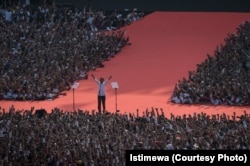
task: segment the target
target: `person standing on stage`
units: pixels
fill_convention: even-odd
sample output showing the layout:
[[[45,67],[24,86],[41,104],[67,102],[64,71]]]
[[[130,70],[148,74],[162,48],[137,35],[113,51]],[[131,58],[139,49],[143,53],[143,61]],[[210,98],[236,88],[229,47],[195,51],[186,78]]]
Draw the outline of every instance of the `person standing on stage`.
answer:
[[[103,77],[102,77],[98,80],[93,74],[91,75],[93,79],[94,79],[98,86],[98,110],[100,114],[101,112],[101,104],[103,108],[103,112],[107,111],[106,110],[106,86],[109,81],[112,77],[113,76],[109,76],[109,78],[105,81]]]

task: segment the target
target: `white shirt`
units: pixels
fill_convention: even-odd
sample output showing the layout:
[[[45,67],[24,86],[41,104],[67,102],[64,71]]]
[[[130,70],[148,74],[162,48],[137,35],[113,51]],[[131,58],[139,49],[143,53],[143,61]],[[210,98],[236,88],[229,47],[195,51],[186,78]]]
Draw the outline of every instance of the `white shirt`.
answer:
[[[95,80],[98,86],[98,96],[106,96],[106,86],[108,82],[108,80],[107,80],[102,83],[100,83],[100,81],[95,78]]]

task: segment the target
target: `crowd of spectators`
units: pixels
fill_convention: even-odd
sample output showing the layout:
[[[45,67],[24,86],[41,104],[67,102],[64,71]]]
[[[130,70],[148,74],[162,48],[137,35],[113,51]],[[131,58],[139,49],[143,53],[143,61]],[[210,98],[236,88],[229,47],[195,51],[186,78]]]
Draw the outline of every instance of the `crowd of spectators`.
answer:
[[[226,105],[250,105],[250,37],[250,22],[246,21],[237,28],[237,32],[228,35],[225,39],[225,44],[217,47],[214,53],[214,56],[208,55],[206,60],[200,64],[197,65],[197,71],[189,71],[189,79],[184,78],[177,83],[174,90],[171,100],[175,103],[196,104],[203,103],[201,104]]]
[[[57,7],[56,5],[48,6],[40,6],[37,8],[30,6],[22,6],[18,5],[7,9],[5,16],[0,18],[0,39],[1,43],[0,48],[0,99],[15,100],[36,100],[53,99],[57,97],[64,91],[70,89],[72,83],[79,79],[87,78],[88,71],[94,70],[98,67],[103,67],[102,62],[108,60],[121,51],[122,48],[129,44],[129,38],[126,34],[126,30],[119,28],[133,22],[143,17],[143,14],[137,14],[136,10],[131,11],[128,15],[122,15],[115,11],[106,16],[104,11],[99,11],[89,8],[80,9],[65,7]]]
[[[162,109],[154,108],[147,109],[143,113],[138,111],[132,114],[128,113],[120,114],[119,112],[113,113],[99,113],[94,111],[88,111],[80,110],[69,112],[54,108],[51,113],[46,113],[46,110],[37,110],[33,107],[29,110],[16,110],[13,106],[8,110],[0,109],[0,165],[14,165],[18,163],[22,165],[113,165],[117,166],[121,165],[125,165],[125,150],[145,149],[150,150],[221,150],[239,150],[250,149],[250,132],[249,128],[250,122],[250,115],[245,112],[241,115],[237,115],[227,116],[226,114],[208,115],[205,113],[197,113],[179,116],[172,114],[168,118]]]
[[[140,117],[137,109],[135,114],[127,113],[100,113],[93,111],[80,110],[67,112],[55,107],[49,114],[46,110],[37,110],[33,107],[29,110],[18,110],[13,106],[8,110],[0,109],[0,165],[60,165],[125,165],[125,150],[139,149],[156,150],[216,150],[220,149],[233,150],[250,149],[250,115],[245,112],[241,115],[226,116],[226,114],[208,115],[204,113],[195,113],[191,115],[176,116],[172,113],[168,119],[162,109],[152,108],[145,110]],[[134,11],[124,18],[115,12],[110,16],[105,16],[103,11],[69,9],[52,6],[35,9],[29,6],[10,8],[11,14],[10,20],[2,17],[0,21],[0,39],[1,43],[0,62],[0,99],[35,100],[52,99],[56,97],[63,91],[69,89],[74,80],[86,78],[88,70],[93,70],[97,67],[103,67],[102,62],[112,57],[126,45],[130,43],[123,30],[113,31],[102,31],[117,29],[141,18]],[[196,72],[190,72],[188,80],[184,79],[176,85],[172,101],[178,103],[191,103],[238,104],[244,105],[250,103],[249,68],[248,64],[249,52],[250,22],[245,22],[238,30],[237,34],[232,34],[225,39],[226,45],[222,46],[215,51],[215,56],[209,56],[204,63],[199,64]]]

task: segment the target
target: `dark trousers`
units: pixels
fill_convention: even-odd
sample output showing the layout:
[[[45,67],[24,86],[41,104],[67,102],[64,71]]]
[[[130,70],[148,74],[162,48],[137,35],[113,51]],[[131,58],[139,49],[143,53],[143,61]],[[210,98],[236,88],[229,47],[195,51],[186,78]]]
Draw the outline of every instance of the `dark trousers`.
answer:
[[[101,104],[103,108],[103,113],[106,109],[105,104],[106,96],[98,96],[98,110],[100,114],[101,112]]]

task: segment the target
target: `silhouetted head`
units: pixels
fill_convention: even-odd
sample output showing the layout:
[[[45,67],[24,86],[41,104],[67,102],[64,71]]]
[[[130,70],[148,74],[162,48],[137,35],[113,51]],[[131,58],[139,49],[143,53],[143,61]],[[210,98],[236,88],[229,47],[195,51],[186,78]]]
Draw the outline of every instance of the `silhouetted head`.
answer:
[[[100,83],[103,83],[104,82],[104,78],[102,76],[100,79]]]

